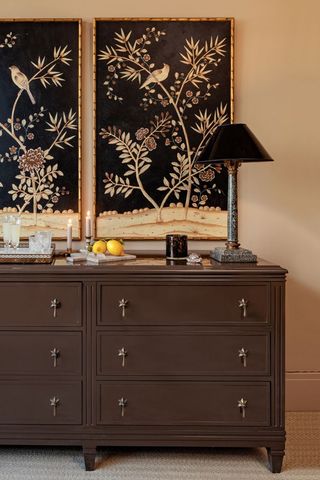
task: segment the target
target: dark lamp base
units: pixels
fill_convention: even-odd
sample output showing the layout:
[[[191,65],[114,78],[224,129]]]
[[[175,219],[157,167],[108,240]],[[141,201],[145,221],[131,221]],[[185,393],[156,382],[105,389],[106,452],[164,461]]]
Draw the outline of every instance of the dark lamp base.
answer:
[[[223,248],[217,248],[210,252],[210,256],[217,261],[227,263],[257,263],[257,256],[253,254],[251,250],[241,248],[229,249],[221,247]]]

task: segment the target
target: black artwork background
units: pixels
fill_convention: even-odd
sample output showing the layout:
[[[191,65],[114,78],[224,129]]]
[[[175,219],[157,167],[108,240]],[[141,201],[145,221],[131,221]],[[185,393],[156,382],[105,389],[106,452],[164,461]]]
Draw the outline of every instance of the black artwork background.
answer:
[[[157,106],[152,106],[145,112],[139,105],[144,94],[137,83],[119,79],[114,87],[116,93],[124,98],[123,104],[107,99],[104,83],[107,73],[107,63],[96,58],[96,213],[112,210],[120,212],[152,206],[139,191],[135,191],[126,199],[121,195],[110,196],[104,194],[104,181],[106,171],[122,175],[126,169],[125,165],[121,164],[114,146],[103,140],[99,134],[100,129],[110,125],[114,125],[124,131],[131,133],[131,138],[135,141],[135,132],[141,127],[150,127],[149,121],[157,114],[168,111],[175,117],[171,106],[164,108]],[[147,26],[166,31],[166,36],[161,37],[160,43],[153,43],[147,47],[156,68],[161,68],[163,63],[170,63],[170,73],[168,79],[163,82],[167,86],[173,84],[173,75],[175,71],[182,72],[188,71],[189,66],[181,64],[179,52],[184,53],[185,40],[191,37],[202,42],[218,35],[220,39],[226,37],[227,50],[218,69],[214,69],[214,82],[219,82],[220,86],[209,100],[196,106],[193,112],[207,108],[212,113],[220,104],[228,104],[227,115],[231,117],[231,54],[230,50],[231,40],[231,21],[113,21],[96,21],[96,55],[107,46],[115,45],[114,36],[121,28],[126,32],[133,31],[132,39],[136,38],[145,32]],[[159,140],[159,147],[156,152],[151,152],[151,158],[156,159],[151,168],[144,174],[143,178],[148,190],[156,200],[163,198],[163,192],[155,190],[162,184],[161,179],[168,171],[168,166],[176,157],[176,153]],[[227,174],[224,168],[221,174],[216,175],[215,182],[224,194],[212,195],[209,205],[220,206],[223,210],[227,210]],[[189,137],[191,141],[191,146],[197,146],[200,137],[189,129]],[[172,194],[167,203],[178,201]],[[188,121],[194,123],[191,113]],[[183,202],[185,197],[179,200]]]
[[[31,90],[36,102],[33,106],[26,92],[21,95],[15,116],[19,118],[26,118],[31,113],[37,112],[42,105],[51,114],[67,112],[71,109],[77,114],[77,126],[79,121],[78,114],[78,95],[79,83],[78,76],[79,62],[78,58],[79,44],[79,26],[78,21],[17,21],[13,22],[0,22],[0,42],[4,39],[7,33],[12,32],[17,36],[16,44],[11,48],[0,48],[0,122],[5,123],[11,110],[14,101],[19,89],[12,83],[9,66],[16,65],[30,78],[37,71],[30,61],[36,62],[39,56],[44,56],[48,59],[52,57],[54,47],[67,46],[72,50],[70,54],[72,61],[69,66],[59,63],[58,71],[62,72],[66,81],[62,83],[62,88],[50,85],[45,88],[38,81],[32,83]],[[55,208],[61,211],[65,209],[71,209],[75,212],[79,212],[79,195],[78,190],[79,184],[78,129],[71,133],[76,136],[72,141],[73,148],[67,147],[64,150],[57,148],[50,152],[54,158],[45,164],[58,164],[59,168],[64,173],[64,177],[58,177],[55,181],[55,186],[64,186],[70,195],[61,196]],[[12,200],[11,195],[7,193],[19,172],[17,161],[4,161],[0,166],[0,180],[4,186],[0,190],[0,207],[15,206],[16,202]],[[43,120],[37,129],[36,139],[25,144],[30,148],[37,148],[40,144],[43,149],[49,147],[54,137],[53,133],[44,131],[47,126]],[[0,138],[0,154],[6,152],[15,142],[4,132]],[[32,204],[25,210],[32,211]],[[49,120],[46,114],[44,120]]]

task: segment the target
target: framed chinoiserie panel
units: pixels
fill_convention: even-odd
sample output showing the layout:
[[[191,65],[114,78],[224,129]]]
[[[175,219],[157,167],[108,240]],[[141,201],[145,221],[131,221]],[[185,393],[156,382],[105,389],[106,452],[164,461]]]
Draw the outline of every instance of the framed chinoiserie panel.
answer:
[[[130,239],[161,239],[168,233],[183,233],[194,239],[226,239],[227,217],[227,175],[225,169],[198,164],[194,161],[218,125],[233,122],[233,18],[193,19],[96,19],[94,39],[95,101],[95,187],[96,232],[98,237],[120,237]]]
[[[50,229],[57,240],[65,238],[68,219],[72,219],[74,238],[80,238],[80,209],[81,205],[80,190],[81,139],[80,135],[81,119],[81,21],[77,19],[20,19],[12,20],[0,20],[0,197],[0,224],[4,216],[12,214],[21,218],[22,236],[27,236],[35,231]]]

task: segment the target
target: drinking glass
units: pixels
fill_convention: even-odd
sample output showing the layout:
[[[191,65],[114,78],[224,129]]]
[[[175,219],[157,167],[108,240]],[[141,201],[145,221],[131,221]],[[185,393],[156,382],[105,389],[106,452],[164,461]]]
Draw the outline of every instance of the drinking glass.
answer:
[[[41,253],[50,253],[52,232],[50,231],[37,231],[35,235],[39,249]]]
[[[10,216],[5,216],[3,222],[2,229],[3,227],[3,240],[5,248],[7,249],[10,247],[11,243],[11,220]]]
[[[21,225],[21,221],[18,217],[18,219],[14,219],[14,221],[11,225],[11,244],[14,249],[15,249],[19,246],[20,240]]]
[[[33,235],[29,236],[29,248],[30,252],[35,253],[50,253],[52,232],[48,231],[38,231]]]
[[[31,235],[30,237],[29,235],[29,251],[33,253],[39,253],[39,247],[37,237],[35,235]]]

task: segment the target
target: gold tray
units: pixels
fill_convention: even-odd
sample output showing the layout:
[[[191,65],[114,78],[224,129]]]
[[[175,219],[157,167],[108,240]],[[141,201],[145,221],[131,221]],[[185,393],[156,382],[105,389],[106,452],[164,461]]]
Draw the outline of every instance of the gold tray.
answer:
[[[51,247],[50,252],[46,253],[32,253],[28,251],[28,242],[21,242],[19,246],[15,249],[11,248],[9,249],[5,247],[3,242],[0,242],[0,264],[9,264],[13,263],[18,264],[49,264],[53,261],[55,249],[54,243]]]

